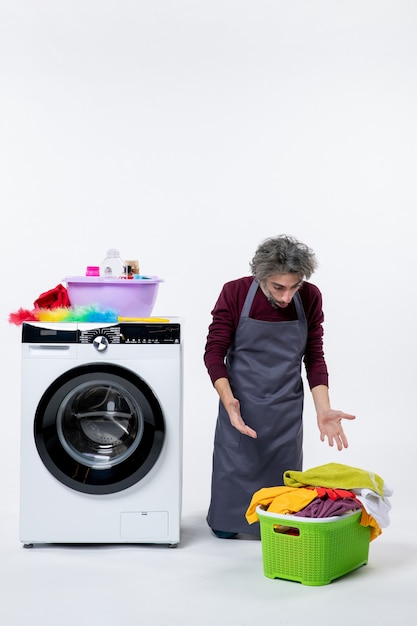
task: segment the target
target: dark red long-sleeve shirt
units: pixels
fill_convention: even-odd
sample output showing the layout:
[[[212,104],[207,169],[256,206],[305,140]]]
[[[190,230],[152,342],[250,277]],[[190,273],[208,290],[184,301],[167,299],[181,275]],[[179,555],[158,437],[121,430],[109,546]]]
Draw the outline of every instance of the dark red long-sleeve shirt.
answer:
[[[212,312],[213,318],[209,328],[204,356],[204,361],[213,384],[219,378],[224,377],[228,378],[225,359],[229,347],[232,343],[246,296],[253,279],[252,275],[228,282],[224,285]],[[305,281],[299,291],[307,320],[308,330],[308,338],[303,360],[305,365],[307,378],[310,388],[320,385],[328,385],[328,373],[323,350],[323,325],[324,317],[322,309],[322,296],[320,290],[313,284]],[[258,288],[249,314],[251,318],[272,322],[289,321],[297,319],[295,306],[293,301],[285,308],[276,309],[268,301],[262,290]]]

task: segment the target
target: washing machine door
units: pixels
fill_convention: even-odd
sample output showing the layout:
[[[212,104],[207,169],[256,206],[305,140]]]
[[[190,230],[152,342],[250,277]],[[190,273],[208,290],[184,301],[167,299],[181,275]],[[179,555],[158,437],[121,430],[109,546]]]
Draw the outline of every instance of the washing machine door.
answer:
[[[60,482],[75,490],[91,494],[108,494],[123,490],[142,480],[155,464],[163,447],[165,427],[162,409],[155,395],[145,381],[128,369],[110,364],[91,364],[77,367],[60,376],[45,392],[37,408],[34,423],[34,437],[39,454],[45,466]]]

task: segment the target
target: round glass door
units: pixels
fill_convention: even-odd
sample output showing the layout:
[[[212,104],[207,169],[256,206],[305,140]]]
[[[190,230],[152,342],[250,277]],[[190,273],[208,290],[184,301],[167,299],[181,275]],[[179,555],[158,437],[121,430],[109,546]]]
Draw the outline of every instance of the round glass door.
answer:
[[[156,397],[145,381],[128,369],[108,364],[90,364],[73,369],[56,379],[43,395],[36,412],[34,426],[34,433],[37,449],[46,467],[61,482],[78,491],[95,494],[115,493],[136,483],[144,477],[154,465],[162,449],[165,430],[162,410]]]

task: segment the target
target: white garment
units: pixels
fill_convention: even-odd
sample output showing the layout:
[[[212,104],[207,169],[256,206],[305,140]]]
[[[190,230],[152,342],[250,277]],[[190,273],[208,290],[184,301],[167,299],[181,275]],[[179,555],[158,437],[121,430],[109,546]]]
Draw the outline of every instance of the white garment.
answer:
[[[385,528],[390,524],[389,516],[389,512],[391,509],[391,505],[389,498],[393,493],[392,489],[385,484],[384,485],[384,496],[382,497],[374,491],[369,489],[351,489],[352,492],[355,493],[356,497],[364,507],[367,513],[373,517],[381,528]]]

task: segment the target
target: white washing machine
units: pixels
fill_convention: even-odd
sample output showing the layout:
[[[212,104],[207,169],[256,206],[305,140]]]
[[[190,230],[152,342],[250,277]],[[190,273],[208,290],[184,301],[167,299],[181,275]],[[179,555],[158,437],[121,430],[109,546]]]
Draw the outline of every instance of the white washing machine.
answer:
[[[179,318],[171,318],[169,322],[135,323],[24,323],[22,327],[22,358],[20,540],[27,547],[40,543],[151,543],[175,546],[180,540],[182,485],[182,357],[181,326]]]

